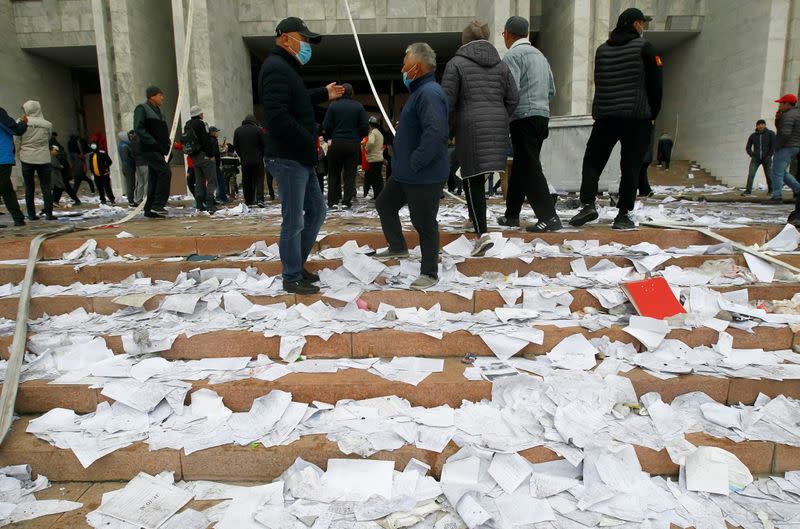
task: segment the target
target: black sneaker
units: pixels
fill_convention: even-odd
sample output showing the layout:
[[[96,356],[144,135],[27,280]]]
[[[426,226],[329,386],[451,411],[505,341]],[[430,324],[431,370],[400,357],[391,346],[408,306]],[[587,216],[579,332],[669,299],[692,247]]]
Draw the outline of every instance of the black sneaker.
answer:
[[[284,290],[289,293],[300,294],[315,294],[320,292],[320,288],[310,283],[303,279],[295,281],[284,281],[283,286]]]
[[[533,233],[540,233],[553,232],[561,230],[563,226],[558,216],[556,216],[544,221],[540,221],[533,225],[526,226],[526,231]]]
[[[308,271],[309,270],[303,269],[302,276],[303,274],[303,279],[307,282],[316,282],[320,281],[320,277],[316,274]]]
[[[45,215],[45,219],[48,220],[57,220],[57,219],[54,215],[50,214],[46,214],[48,215]]]
[[[26,224],[24,219],[18,219],[14,220],[14,226],[20,227],[21,226],[25,226]]]
[[[145,211],[143,215],[147,218],[162,219],[166,218],[165,216],[158,213],[155,210],[151,211]]]
[[[497,219],[498,224],[502,226],[511,227],[518,227],[520,226],[518,217],[516,218],[502,216]]]
[[[598,219],[599,215],[596,208],[594,204],[588,204],[584,205],[580,212],[570,219],[569,224],[575,227],[582,226],[587,223]]]
[[[617,230],[632,230],[636,228],[634,223],[627,214],[619,214],[614,220],[612,227],[612,229]]]
[[[36,215],[29,215],[28,218],[29,221],[35,221],[39,220],[39,217]]]
[[[162,216],[167,216],[168,214],[167,210],[165,208],[161,207],[157,207],[152,209],[152,212],[154,212]]]

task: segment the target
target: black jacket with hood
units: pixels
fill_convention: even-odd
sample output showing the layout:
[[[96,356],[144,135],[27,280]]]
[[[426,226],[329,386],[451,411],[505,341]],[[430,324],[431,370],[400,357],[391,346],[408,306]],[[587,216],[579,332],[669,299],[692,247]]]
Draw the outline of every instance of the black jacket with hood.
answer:
[[[263,164],[266,140],[264,131],[258,123],[254,115],[248,115],[242,123],[234,132],[233,146],[240,159],[243,166],[249,166]]]

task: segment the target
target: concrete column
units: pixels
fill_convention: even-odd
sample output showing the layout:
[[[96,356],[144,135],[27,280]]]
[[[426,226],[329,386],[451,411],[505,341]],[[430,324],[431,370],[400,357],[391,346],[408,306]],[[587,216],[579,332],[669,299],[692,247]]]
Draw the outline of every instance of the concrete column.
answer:
[[[768,33],[764,36],[766,41],[766,49],[763,80],[761,115],[770,122],[778,106],[773,102],[784,93],[797,90],[797,77],[790,83],[790,79],[784,79],[787,54],[787,49],[789,30],[790,0],[770,0],[770,15],[768,25]]]

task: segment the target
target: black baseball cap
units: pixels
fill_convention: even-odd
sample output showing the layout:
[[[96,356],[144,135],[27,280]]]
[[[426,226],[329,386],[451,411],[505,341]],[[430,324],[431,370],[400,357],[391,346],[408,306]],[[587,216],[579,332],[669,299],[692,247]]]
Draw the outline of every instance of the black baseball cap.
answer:
[[[636,8],[628,8],[622,12],[619,16],[617,23],[617,27],[620,27],[628,25],[632,25],[634,22],[639,21],[649,22],[653,20],[653,18],[645,15],[640,9]]]
[[[319,44],[321,40],[322,36],[309,30],[307,26],[303,20],[297,17],[288,17],[279,23],[276,28],[276,37],[286,33],[296,32],[308,38],[311,44]]]
[[[211,126],[210,128],[209,126],[209,132],[219,132],[222,130],[215,126]]]

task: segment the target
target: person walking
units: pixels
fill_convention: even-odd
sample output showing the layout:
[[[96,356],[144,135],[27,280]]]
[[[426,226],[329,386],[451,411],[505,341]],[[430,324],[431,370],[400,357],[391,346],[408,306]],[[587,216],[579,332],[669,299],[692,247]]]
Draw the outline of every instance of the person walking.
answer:
[[[777,131],[774,144],[773,162],[771,175],[772,181],[772,190],[771,203],[781,203],[783,184],[788,185],[794,192],[796,196],[800,196],[800,184],[795,177],[789,171],[790,162],[800,153],[800,110],[797,106],[797,96],[793,94],[786,94],[774,102],[779,103],[779,108],[776,114],[776,125]]]
[[[370,130],[365,142],[366,160],[369,165],[365,175],[365,197],[367,196],[368,188],[372,187],[373,193],[373,200],[376,200],[383,189],[384,185],[383,176],[384,149],[383,136],[379,128],[380,120],[373,116],[369,118],[369,126]]]
[[[52,214],[53,208],[51,174],[51,160],[49,144],[53,125],[43,117],[41,106],[38,101],[30,100],[23,104],[23,109],[28,118],[27,129],[20,139],[19,156],[22,165],[27,215],[29,220],[37,220],[35,201],[35,176],[38,176],[42,196],[44,204],[44,215],[47,220],[56,220]]]
[[[775,140],[775,133],[767,128],[765,119],[759,119],[756,123],[755,131],[749,137],[746,146],[746,151],[750,159],[748,175],[745,190],[741,196],[746,196],[752,193],[754,178],[759,167],[763,168],[764,173],[766,180],[769,194],[771,195],[772,191],[771,172]]]
[[[410,95],[402,110],[394,141],[394,148],[392,177],[388,181],[376,202],[376,207],[389,248],[377,254],[378,258],[400,258],[408,256],[407,244],[403,235],[399,212],[404,206],[408,206],[412,224],[419,235],[421,254],[421,275],[409,285],[413,290],[424,290],[438,284],[438,262],[440,238],[437,216],[443,186],[448,177],[449,167],[447,148],[449,134],[447,94],[435,80],[436,54],[427,43],[414,43],[407,48],[402,68],[403,82],[410,91]]]
[[[60,199],[64,191],[72,200],[74,205],[80,205],[80,201],[69,184],[69,180],[67,175],[69,167],[66,158],[66,153],[62,152],[58,145],[54,144],[50,146],[51,158],[51,178],[53,201],[54,206],[59,205]]]
[[[517,85],[509,67],[501,59],[494,45],[489,42],[489,26],[473,20],[462,32],[462,45],[456,52],[455,57],[448,62],[442,78],[442,87],[448,97],[451,121],[455,123],[455,152],[460,166],[469,217],[478,238],[471,254],[475,257],[482,256],[494,245],[487,232],[486,207],[486,176],[495,172],[505,171],[509,120],[517,107],[519,96]]]
[[[17,121],[10,117],[4,108],[0,107],[0,195],[6,208],[14,221],[14,226],[24,226],[25,222],[11,178],[12,167],[15,165],[14,136],[22,136],[27,130],[28,117],[23,114]]]
[[[527,20],[518,16],[512,16],[507,20],[503,34],[505,45],[509,50],[503,60],[508,66],[516,82],[519,92],[519,102],[511,118],[510,130],[513,159],[507,187],[505,214],[497,220],[501,226],[516,227],[520,225],[519,218],[526,197],[538,221],[525,229],[537,233],[557,231],[562,227],[540,160],[542,145],[549,135],[550,100],[555,94],[555,83],[549,63],[543,54],[531,44],[529,37],[529,25]],[[503,137],[503,150],[507,153],[507,139]]]
[[[93,180],[87,177],[86,156],[89,151],[88,145],[85,140],[76,134],[72,134],[68,142],[68,147],[70,167],[72,173],[71,176],[73,180],[72,186],[75,193],[78,194],[81,183],[86,181],[89,186],[91,193],[95,193],[95,188]]]
[[[115,203],[115,197],[111,188],[110,171],[112,161],[107,152],[101,150],[98,144],[92,143],[90,146],[91,151],[88,158],[88,163],[97,186],[100,198],[101,204],[105,204],[109,201],[113,206]]]
[[[594,122],[584,155],[580,198],[583,208],[569,221],[572,226],[581,226],[599,217],[595,204],[600,176],[617,142],[621,143],[621,177],[619,189],[618,213],[612,225],[613,229],[634,229],[635,225],[628,215],[635,205],[639,174],[646,150],[650,144],[653,123],[660,111],[662,99],[662,62],[651,43],[642,38],[645,24],[652,19],[634,7],[622,12],[608,40],[596,50],[594,66],[595,94],[592,109]]]
[[[186,122],[184,129],[184,135],[194,136],[192,142],[183,141],[184,151],[191,159],[195,177],[194,194],[198,211],[206,211],[213,214],[216,210],[214,203],[214,194],[216,187],[217,178],[213,144],[215,140],[211,137],[208,127],[204,120],[204,115],[202,109],[196,105],[190,108],[191,119]]]
[[[341,201],[343,207],[349,209],[356,194],[356,183],[357,167],[361,160],[361,141],[370,131],[368,120],[368,114],[361,103],[352,99],[353,89],[350,84],[344,83],[344,96],[338,101],[330,105],[326,113],[323,123],[323,128],[332,141],[328,154],[328,194],[327,199],[328,207],[332,208]]]
[[[225,204],[228,200],[224,179],[221,168],[221,147],[219,141],[219,133],[221,130],[215,126],[211,126],[209,129],[209,134],[211,138],[211,142],[216,172],[215,190],[215,198],[218,203]]]
[[[242,184],[244,201],[247,206],[256,206],[258,192],[263,195],[264,180],[265,174],[264,158],[266,138],[264,132],[253,115],[247,115],[240,126],[235,130],[233,144],[236,152],[241,162]]]
[[[135,207],[136,168],[136,164],[131,149],[131,145],[128,132],[119,132],[117,145],[123,179],[125,194],[130,207]]]
[[[161,110],[166,95],[159,87],[151,86],[146,89],[147,101],[137,106],[134,112],[134,130],[139,140],[141,148],[141,156],[147,166],[148,180],[147,194],[144,209],[144,216],[150,218],[164,218],[167,213],[165,208],[169,195],[171,172],[164,157],[170,152],[171,142],[169,127]]]
[[[333,82],[322,88],[307,89],[300,74],[302,66],[308,63],[312,54],[312,44],[319,44],[322,36],[311,31],[300,18],[290,17],[281,21],[276,28],[275,45],[264,62],[259,75],[260,99],[263,103],[265,120],[268,132],[265,151],[268,169],[278,182],[282,217],[279,244],[284,290],[291,293],[310,294],[319,292],[319,288],[312,283],[319,281],[319,277],[304,268],[326,215],[325,201],[320,190],[314,167],[317,161],[316,130],[313,105],[340,98],[345,89]]]

